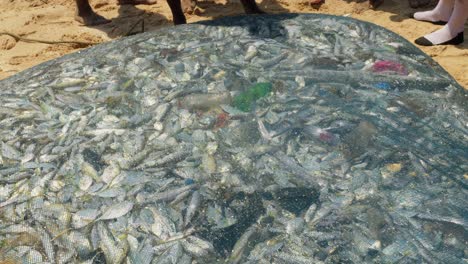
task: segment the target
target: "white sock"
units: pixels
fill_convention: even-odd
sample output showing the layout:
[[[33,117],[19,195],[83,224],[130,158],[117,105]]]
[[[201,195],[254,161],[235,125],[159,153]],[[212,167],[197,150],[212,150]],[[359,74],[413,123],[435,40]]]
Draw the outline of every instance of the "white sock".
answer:
[[[437,5],[433,10],[421,12],[416,12],[413,17],[417,20],[434,22],[443,21],[448,21],[451,15],[454,5],[455,0],[439,0],[438,4]]]
[[[453,12],[449,19],[447,24],[442,28],[432,33],[425,36],[424,37],[432,43],[435,44],[439,44],[450,40],[457,36],[459,33],[464,31],[464,27],[465,23],[468,18],[468,0],[456,0]]]

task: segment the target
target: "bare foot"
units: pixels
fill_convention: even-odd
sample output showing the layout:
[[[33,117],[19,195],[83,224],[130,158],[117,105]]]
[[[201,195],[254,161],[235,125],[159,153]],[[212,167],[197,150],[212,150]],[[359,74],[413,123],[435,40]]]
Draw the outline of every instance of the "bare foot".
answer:
[[[80,15],[76,14],[75,16],[75,20],[84,25],[89,26],[99,25],[109,23],[112,21],[110,20],[109,20],[100,15],[97,14],[93,12],[85,15]]]
[[[120,0],[117,2],[121,5],[152,5],[158,2],[157,1],[157,0]]]

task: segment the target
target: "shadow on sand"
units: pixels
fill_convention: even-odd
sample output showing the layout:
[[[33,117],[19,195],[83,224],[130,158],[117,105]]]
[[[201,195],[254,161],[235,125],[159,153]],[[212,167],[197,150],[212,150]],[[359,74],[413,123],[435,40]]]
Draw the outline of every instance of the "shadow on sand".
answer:
[[[112,18],[112,22],[104,25],[90,26],[106,33],[108,37],[113,38],[137,34],[139,33],[157,30],[159,28],[173,25],[172,19],[157,13],[140,9],[138,5],[120,5],[119,8],[117,17]],[[220,4],[213,1],[203,1],[198,3],[196,11],[198,16],[204,17],[208,19],[215,19],[228,16],[233,16],[245,14],[242,5],[239,3],[234,3]],[[286,13],[289,11],[283,8],[276,0],[266,0],[259,4],[260,8],[267,13]]]
[[[172,26],[172,20],[158,13],[144,10],[135,5],[120,5],[117,17],[113,18],[111,23],[93,27],[104,32],[111,38],[132,35],[144,32],[153,31],[163,27]],[[414,0],[384,0],[383,4],[377,7],[375,11],[380,11],[392,14],[389,19],[395,22],[401,22],[408,19],[413,20],[408,16],[414,12],[428,10],[432,9],[437,3],[438,0],[431,0],[426,6],[419,8],[411,8],[409,2]],[[207,19],[214,19],[245,14],[241,4],[229,2],[226,4],[215,3],[214,1],[202,1],[197,4],[196,14]],[[261,9],[269,14],[285,14],[289,11],[281,6],[278,0],[264,0],[257,4]],[[369,0],[342,0],[348,3],[356,3],[362,11],[369,9]],[[468,41],[456,47],[462,49],[468,49]],[[243,23],[239,23],[232,19],[232,26],[246,25]],[[260,33],[254,31],[254,27],[248,29],[255,35]],[[402,4],[407,6],[406,11],[402,13]],[[468,39],[468,31],[467,29],[464,37]],[[277,25],[272,25],[272,28],[278,28],[279,20]],[[413,21],[416,23],[422,23],[424,22]],[[428,28],[428,34],[432,31]],[[320,11],[319,6],[317,6],[318,11]]]

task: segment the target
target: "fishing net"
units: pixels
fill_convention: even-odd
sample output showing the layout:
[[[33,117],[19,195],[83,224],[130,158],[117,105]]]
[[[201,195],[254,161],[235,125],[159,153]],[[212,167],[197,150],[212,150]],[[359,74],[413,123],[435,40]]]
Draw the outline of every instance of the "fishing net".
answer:
[[[378,26],[349,18],[312,14],[290,14],[234,17],[168,28],[103,44],[39,65],[0,82],[0,260],[22,263],[415,263],[463,263],[467,258],[468,209],[466,205],[468,173],[467,92],[434,61],[401,37]]]

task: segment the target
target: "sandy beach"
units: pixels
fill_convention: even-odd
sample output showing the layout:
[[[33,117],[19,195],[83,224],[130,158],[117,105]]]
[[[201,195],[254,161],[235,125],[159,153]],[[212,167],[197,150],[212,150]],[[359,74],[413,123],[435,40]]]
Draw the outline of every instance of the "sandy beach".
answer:
[[[159,0],[155,5],[126,5],[122,6],[118,5],[116,0],[92,0],[91,5],[96,12],[108,19],[113,19],[111,23],[99,26],[91,27],[84,26],[74,20],[75,5],[73,0],[0,0],[0,32],[7,32],[23,38],[36,39],[46,41],[78,41],[90,43],[97,43],[106,42],[133,33],[144,31],[152,31],[162,27],[172,27],[172,16],[168,5],[165,0]],[[339,0],[326,0],[319,8],[308,5],[306,0],[262,0],[257,2],[262,9],[269,13],[286,13],[290,12],[311,13],[322,13],[347,16],[377,24],[397,33],[412,42],[417,38],[433,31],[440,27],[429,23],[419,22],[409,18],[407,14],[419,10],[430,9],[432,5],[419,9],[412,9],[406,0],[399,1],[385,0],[385,3],[375,10],[370,9],[367,1]],[[81,44],[48,44],[35,42],[17,41],[13,36],[0,34],[0,80],[5,78],[35,65],[87,47]],[[451,74],[461,85],[468,89],[468,40],[461,45],[453,46],[419,47],[429,55]],[[194,14],[187,14],[188,23],[204,20],[214,19],[219,17],[243,14],[243,9],[238,1],[217,1],[199,1],[199,7]],[[144,27],[140,24],[144,20]]]

